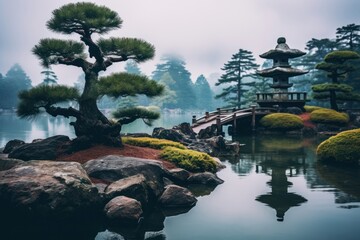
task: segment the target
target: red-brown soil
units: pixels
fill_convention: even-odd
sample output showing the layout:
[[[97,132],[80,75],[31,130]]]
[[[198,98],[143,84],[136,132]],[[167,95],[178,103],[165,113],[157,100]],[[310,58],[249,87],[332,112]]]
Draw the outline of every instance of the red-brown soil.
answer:
[[[160,157],[160,150],[143,147],[132,146],[125,144],[122,148],[99,145],[94,146],[88,149],[76,152],[69,155],[62,155],[56,158],[57,161],[73,161],[78,162],[82,164],[92,159],[95,159],[103,156],[110,155],[116,155],[123,156],[134,157],[152,160],[160,160],[165,168],[170,169],[175,168],[175,165],[167,161],[162,160]]]

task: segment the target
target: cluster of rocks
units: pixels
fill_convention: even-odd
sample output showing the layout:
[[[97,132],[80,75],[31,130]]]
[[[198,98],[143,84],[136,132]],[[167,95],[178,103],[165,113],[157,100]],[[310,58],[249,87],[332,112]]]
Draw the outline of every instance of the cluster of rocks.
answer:
[[[126,224],[136,224],[140,222],[147,211],[155,206],[165,209],[175,209],[179,208],[188,210],[196,204],[197,200],[193,193],[185,187],[191,184],[200,184],[212,188],[224,182],[212,173],[191,173],[183,169],[165,169],[160,161],[111,155],[91,160],[82,165],[76,162],[64,162],[54,161],[56,154],[70,140],[65,136],[55,136],[50,138],[29,143],[24,143],[17,140],[10,141],[4,149],[3,153],[9,154],[0,156],[0,207],[2,212],[40,217],[69,217],[85,213],[100,212],[110,221],[114,221]]]
[[[215,124],[206,128],[202,130],[197,134],[192,130],[189,123],[181,123],[180,125],[176,126],[171,129],[160,128],[154,128],[152,135],[152,137],[157,138],[170,140],[179,142],[185,145],[190,149],[195,150],[206,153],[212,156],[229,155],[238,155],[240,148],[240,144],[236,142],[232,142],[228,141],[221,135],[217,135],[216,130],[216,126]]]

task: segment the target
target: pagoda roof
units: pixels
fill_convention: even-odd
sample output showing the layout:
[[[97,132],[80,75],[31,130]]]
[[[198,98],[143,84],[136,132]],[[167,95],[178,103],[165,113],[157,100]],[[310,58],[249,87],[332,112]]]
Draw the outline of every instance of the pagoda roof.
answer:
[[[277,41],[278,45],[273,49],[267,52],[260,55],[261,58],[269,59],[288,58],[295,58],[306,54],[306,53],[297,49],[290,49],[290,48],[286,43],[286,39],[282,37],[279,37]]]
[[[274,67],[272,68],[265,69],[261,70],[258,70],[256,73],[261,76],[264,77],[269,77],[284,76],[291,77],[301,75],[308,73],[308,71],[294,68],[288,67]]]

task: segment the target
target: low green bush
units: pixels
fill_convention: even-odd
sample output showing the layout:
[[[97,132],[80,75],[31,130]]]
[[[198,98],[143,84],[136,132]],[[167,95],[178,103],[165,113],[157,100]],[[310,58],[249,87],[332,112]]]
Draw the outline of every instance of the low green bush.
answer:
[[[331,124],[338,125],[344,125],[348,123],[349,121],[349,116],[345,113],[341,113],[331,109],[327,109],[323,108],[323,109],[314,110],[314,111],[310,113],[310,120],[315,123]]]
[[[260,124],[266,128],[267,129],[272,130],[287,131],[300,129],[304,127],[303,120],[298,116],[293,114],[285,113],[273,113],[263,117],[260,121]]]
[[[183,144],[176,142],[168,140],[162,139],[153,138],[147,137],[122,137],[122,139],[123,143],[136,146],[153,148],[156,149],[163,149],[166,147],[170,146],[175,147],[181,149],[185,149],[185,147]]]
[[[318,146],[317,151],[317,157],[320,162],[324,162],[337,163],[349,165],[358,165],[360,160],[360,129],[356,129],[354,130],[350,130],[341,132],[335,136],[333,136],[328,139],[324,141]]]
[[[310,106],[306,105],[308,106],[304,106],[305,111],[309,113],[313,112],[313,111],[321,109],[325,109],[324,108],[317,106],[312,106],[308,105]]]
[[[163,159],[169,161],[173,163],[177,166],[192,172],[203,172],[205,171],[216,172],[217,164],[215,160],[211,157],[208,154],[192,150],[185,150],[173,147],[167,147],[161,152],[160,157]]]

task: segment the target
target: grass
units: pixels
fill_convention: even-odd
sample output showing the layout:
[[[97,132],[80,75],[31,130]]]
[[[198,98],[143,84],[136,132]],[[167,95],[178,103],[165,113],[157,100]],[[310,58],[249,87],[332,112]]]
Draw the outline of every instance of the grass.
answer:
[[[174,147],[181,149],[185,149],[185,147],[183,144],[176,142],[164,139],[160,139],[147,137],[137,137],[139,138],[133,137],[122,137],[122,139],[123,143],[135,146],[146,147],[157,149],[164,149],[164,148],[169,146]]]

